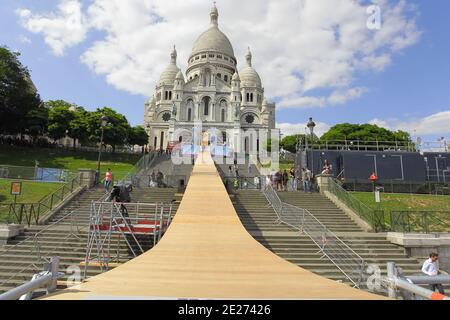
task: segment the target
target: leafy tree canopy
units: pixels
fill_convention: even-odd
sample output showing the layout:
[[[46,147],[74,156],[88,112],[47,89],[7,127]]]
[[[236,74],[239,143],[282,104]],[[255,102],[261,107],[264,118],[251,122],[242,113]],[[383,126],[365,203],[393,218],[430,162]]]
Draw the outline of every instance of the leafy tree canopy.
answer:
[[[0,133],[9,134],[23,133],[27,125],[26,120],[30,118],[26,116],[33,110],[37,110],[40,106],[42,102],[33,83],[32,83],[28,69],[22,65],[19,59],[20,54],[15,52],[11,52],[7,47],[0,47]]]
[[[378,126],[373,124],[353,124],[346,123],[333,126],[330,130],[321,137],[320,141],[341,140],[349,140],[372,141],[383,141],[387,142],[394,141],[401,141],[410,142],[411,138],[409,134],[403,131],[399,131],[395,132]]]
[[[148,144],[149,138],[148,134],[142,126],[135,126],[137,127],[130,128],[130,131],[128,137],[128,143],[133,146],[136,145],[140,146],[144,146]]]

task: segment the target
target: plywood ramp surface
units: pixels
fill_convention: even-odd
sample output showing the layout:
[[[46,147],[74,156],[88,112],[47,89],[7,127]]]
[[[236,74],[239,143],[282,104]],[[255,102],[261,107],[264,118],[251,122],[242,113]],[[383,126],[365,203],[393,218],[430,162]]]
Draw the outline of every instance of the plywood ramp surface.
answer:
[[[205,151],[197,161],[179,209],[169,229],[158,245],[148,252],[129,262],[101,275],[92,278],[78,286],[56,293],[47,299],[379,299],[383,297],[364,292],[314,274],[301,268],[275,255],[251,237],[241,223],[219,176],[209,153]]]

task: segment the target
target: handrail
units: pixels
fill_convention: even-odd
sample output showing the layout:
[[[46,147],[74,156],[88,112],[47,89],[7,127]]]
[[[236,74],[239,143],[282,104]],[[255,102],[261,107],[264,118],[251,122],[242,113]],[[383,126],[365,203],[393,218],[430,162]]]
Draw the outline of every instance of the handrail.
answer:
[[[8,223],[14,223],[21,224],[25,221],[29,227],[32,223],[39,224],[39,221],[42,215],[53,209],[54,207],[62,202],[74,192],[76,185],[81,187],[81,177],[78,175],[71,180],[52,193],[43,197],[38,203],[13,203],[9,204],[9,210],[7,220]]]
[[[363,280],[365,264],[364,259],[338,237],[335,233],[331,231],[314,216],[309,210],[301,208],[282,202],[278,195],[270,184],[263,189],[266,198],[273,208],[278,217],[278,222],[283,223],[297,230],[302,234],[308,235],[315,244],[320,248],[320,252],[334,264],[355,287],[360,288]]]
[[[342,202],[355,212],[358,216],[368,223],[377,231],[385,231],[388,227],[384,217],[384,212],[380,210],[376,210],[371,208],[366,205],[343,188],[336,181],[330,177],[326,185],[325,190],[329,192],[338,198]]]
[[[308,140],[307,142],[302,139],[300,144],[302,149],[315,150],[347,150],[370,151],[396,151],[417,152],[417,146],[413,142],[407,141],[376,141],[354,140]]]
[[[432,291],[419,286],[418,284],[450,284],[450,276],[438,276],[434,277],[428,276],[411,277],[402,275],[394,262],[387,262],[387,276],[381,278],[381,284],[385,286],[388,290],[388,294],[390,298],[396,299],[399,290],[404,299],[411,300],[417,300],[416,296],[429,300],[450,300],[448,296],[438,293]]]
[[[47,293],[50,293],[56,290],[57,286],[57,280],[62,275],[58,272],[59,266],[60,257],[52,257],[50,265],[44,267],[44,272],[34,276],[32,280],[26,283],[7,292],[0,295],[0,300],[16,300],[20,298],[24,295],[27,295],[26,299],[31,299],[32,297],[28,297],[29,292],[30,294],[35,290],[44,286],[47,286]]]
[[[448,232],[450,229],[450,211],[415,211],[411,210],[399,211],[395,210],[390,212],[391,231],[396,232],[419,232],[423,233],[438,232]],[[441,215],[447,219],[441,218],[438,216]]]

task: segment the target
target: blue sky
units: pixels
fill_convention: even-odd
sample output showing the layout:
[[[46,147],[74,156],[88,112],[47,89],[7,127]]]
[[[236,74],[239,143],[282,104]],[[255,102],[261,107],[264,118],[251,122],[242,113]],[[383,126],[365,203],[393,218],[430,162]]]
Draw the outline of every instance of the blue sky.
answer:
[[[450,1],[445,0],[407,1],[417,6],[413,11],[404,13],[404,19],[413,19],[417,29],[421,34],[418,40],[390,54],[390,62],[379,71],[354,68],[351,74],[351,84],[344,89],[364,88],[364,93],[339,104],[328,103],[320,106],[307,104],[280,108],[277,113],[277,121],[287,133],[302,131],[302,125],[310,116],[323,125],[324,130],[330,125],[343,122],[363,123],[371,121],[394,129],[417,130],[419,135],[431,141],[443,135],[450,140],[450,44],[448,11],[450,13]],[[124,76],[134,80],[119,82],[119,75],[100,70],[97,56],[93,58],[95,52],[83,59],[81,57],[94,46],[97,41],[103,41],[110,35],[119,36],[103,26],[88,29],[82,40],[66,46],[62,55],[55,55],[55,51],[43,40],[47,32],[34,26],[25,26],[16,11],[20,9],[30,10],[31,19],[37,21],[44,16],[51,19],[58,15],[57,5],[65,0],[44,0],[40,1],[24,0],[1,0],[0,5],[0,44],[21,52],[21,61],[31,69],[32,78],[44,100],[63,99],[91,109],[104,106],[110,106],[125,114],[132,124],[141,124],[143,120],[143,103],[153,92],[154,79],[158,78],[158,73],[168,62],[169,46],[157,49],[163,52],[155,55],[147,76],[133,77],[140,69],[119,70]],[[193,27],[192,36],[186,35],[187,40],[179,39],[182,35],[174,33],[168,43],[182,42],[179,51],[182,60],[186,60],[193,37],[208,25],[200,22]],[[261,69],[264,83],[271,71],[257,58],[259,53],[271,47],[271,41],[253,40],[258,51],[254,53],[256,70]],[[318,97],[336,90],[333,85],[321,84],[309,91],[297,89],[294,82],[291,91],[310,97]],[[231,38],[239,61],[245,46],[234,43],[233,39],[241,39],[230,26],[225,25],[223,29]],[[234,20],[225,14],[230,11],[223,0],[217,4],[227,22]],[[274,94],[273,99],[280,103],[292,95],[281,90],[279,94]],[[265,94],[270,96],[269,89],[279,90],[270,78]],[[87,7],[96,0],[82,1],[83,12],[87,13]],[[209,5],[203,1],[191,5],[208,9]],[[303,71],[301,66],[292,66],[291,74]],[[289,28],[296,28],[299,22],[291,20]],[[233,21],[239,26],[239,17]],[[149,53],[155,48],[148,46]],[[155,35],[153,43],[159,42]],[[207,11],[198,15],[204,17]],[[141,88],[134,91],[133,86]],[[398,1],[387,1],[394,4]]]

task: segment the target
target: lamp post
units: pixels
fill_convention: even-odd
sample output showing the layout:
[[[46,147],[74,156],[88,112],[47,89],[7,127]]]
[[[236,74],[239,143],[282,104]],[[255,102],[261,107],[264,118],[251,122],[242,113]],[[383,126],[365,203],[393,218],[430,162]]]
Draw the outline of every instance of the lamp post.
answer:
[[[310,132],[311,144],[311,165],[312,173],[314,176],[314,148],[313,143],[314,133],[314,129],[316,126],[315,122],[314,122],[312,117],[310,117],[308,122],[307,124],[307,128],[308,128]],[[307,136],[306,139],[307,141]]]
[[[96,176],[96,183],[99,184],[100,180],[101,161],[102,148],[103,144],[104,136],[104,129],[108,123],[109,119],[108,117],[104,116],[102,116],[101,119],[101,136],[99,148],[98,162]]]

